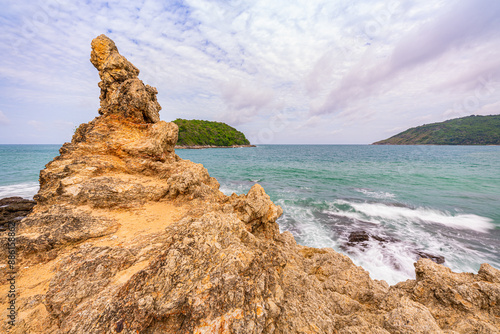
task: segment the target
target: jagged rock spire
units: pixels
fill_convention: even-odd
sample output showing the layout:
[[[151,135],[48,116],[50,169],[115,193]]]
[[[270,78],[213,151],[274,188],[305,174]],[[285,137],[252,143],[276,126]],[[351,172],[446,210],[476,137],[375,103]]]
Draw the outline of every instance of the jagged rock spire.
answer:
[[[155,123],[160,120],[159,113],[161,107],[157,101],[156,96],[157,92],[156,88],[146,85],[138,78],[139,70],[123,56],[119,54],[118,50],[114,42],[109,38],[102,34],[94,39],[91,44],[92,48],[90,62],[98,69],[101,80],[98,85],[101,89],[99,114],[104,115],[113,113],[122,115],[132,119],[137,122]]]

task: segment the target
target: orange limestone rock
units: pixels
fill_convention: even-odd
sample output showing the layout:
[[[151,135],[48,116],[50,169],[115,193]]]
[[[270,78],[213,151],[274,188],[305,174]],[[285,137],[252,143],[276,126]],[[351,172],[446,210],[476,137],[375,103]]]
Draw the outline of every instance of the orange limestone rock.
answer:
[[[91,63],[98,69],[101,80],[98,85],[101,89],[100,101],[101,107],[98,112],[102,115],[113,113],[121,114],[130,118],[133,118],[140,122],[155,123],[160,120],[159,113],[161,107],[156,99],[157,90],[153,87],[144,84],[138,78],[139,70],[124,57],[118,53],[118,50],[113,41],[104,35],[100,35],[92,41]]]
[[[173,150],[177,139],[177,125],[160,120],[155,88],[145,85],[137,77],[139,70],[119,53],[113,41],[102,34],[92,41],[91,63],[99,70],[101,94],[100,116],[78,128],[70,142],[63,145],[58,156],[40,172],[40,187],[33,212],[17,224],[16,322],[13,326],[4,321],[0,324],[0,332],[21,333],[201,333],[205,334],[236,333],[327,333],[331,334],[402,333],[500,333],[500,271],[484,263],[478,274],[456,273],[427,259],[420,259],[416,264],[416,279],[389,286],[383,281],[372,280],[367,272],[354,264],[348,257],[328,248],[318,249],[298,245],[290,232],[280,233],[277,221],[283,210],[273,203],[260,185],[254,185],[246,195],[225,195],[219,191],[219,184],[202,165],[180,159]],[[4,269],[0,283],[0,316],[7,320],[9,283]],[[2,258],[7,259],[7,232],[0,232]]]

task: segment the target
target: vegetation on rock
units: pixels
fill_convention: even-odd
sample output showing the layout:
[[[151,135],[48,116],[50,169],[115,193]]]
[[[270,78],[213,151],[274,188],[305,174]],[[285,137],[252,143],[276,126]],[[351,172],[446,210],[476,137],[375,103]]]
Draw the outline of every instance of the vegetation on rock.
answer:
[[[386,139],[373,143],[376,145],[500,145],[500,115],[480,116],[471,116],[448,120],[443,122],[428,124],[412,128]]]
[[[176,119],[173,123],[177,124],[179,128],[179,132],[177,144],[179,146],[223,146],[244,145],[248,145],[250,144],[243,133],[224,123],[218,122],[199,120],[194,120]]]

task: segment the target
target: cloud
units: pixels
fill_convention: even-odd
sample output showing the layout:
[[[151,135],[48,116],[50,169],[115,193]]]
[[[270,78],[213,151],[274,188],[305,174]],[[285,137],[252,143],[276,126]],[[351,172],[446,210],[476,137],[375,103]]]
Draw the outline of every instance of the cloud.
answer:
[[[331,91],[323,104],[311,110],[313,114],[332,113],[337,112],[355,100],[364,98],[372,94],[379,93],[397,86],[396,78],[410,70],[437,60],[452,49],[456,50],[462,47],[467,47],[484,39],[495,38],[498,42],[498,36],[497,32],[500,27],[500,2],[492,0],[484,0],[474,1],[470,0],[462,3],[454,3],[452,7],[442,8],[440,16],[426,23],[403,36],[393,49],[389,56],[380,60],[369,57],[367,62],[358,62],[341,80],[338,86]],[[391,80],[393,85],[389,87]]]
[[[385,133],[392,134],[396,134],[401,132],[407,129],[406,127],[396,127],[389,129],[385,130]]]
[[[224,84],[222,90],[222,98],[230,108],[238,110],[245,109],[259,110],[269,104],[273,100],[274,96],[273,92],[269,89],[253,86],[249,84],[243,84],[239,81],[231,81]]]
[[[28,124],[36,130],[40,132],[40,131],[44,131],[46,130],[46,126],[43,122],[34,120],[30,120],[29,119]]]
[[[496,50],[499,40],[498,5],[496,0],[468,0],[450,5],[443,2],[410,0],[402,2],[364,0],[314,1],[285,0],[248,2],[239,0],[223,1],[189,0],[183,2],[152,0],[138,2],[113,0],[105,2],[90,0],[74,5],[62,0],[34,1],[20,0],[4,3],[1,16],[0,110],[10,110],[14,104],[25,127],[16,131],[32,131],[34,127],[48,129],[39,136],[51,136],[46,142],[66,141],[67,134],[53,137],[67,127],[57,120],[75,124],[88,121],[97,115],[99,89],[97,72],[89,62],[90,41],[103,32],[115,41],[121,53],[141,70],[140,79],[158,88],[162,119],[195,118],[225,121],[234,125],[241,125],[251,133],[258,133],[263,125],[269,127],[272,119],[284,113],[290,123],[274,138],[296,142],[298,127],[308,121],[303,139],[309,142],[330,142],[328,127],[344,125],[344,134],[357,132],[356,143],[368,137],[368,131],[360,131],[361,122],[373,122],[372,130],[381,133],[387,128],[402,127],[414,122],[415,114],[430,114],[430,120],[442,117],[443,112],[472,94],[480,77],[500,81],[500,63]],[[481,100],[481,105],[494,103],[493,96]],[[43,124],[30,122],[34,119],[43,119]],[[334,140],[349,140],[337,135]],[[324,127],[326,131],[310,131]],[[13,128],[11,123],[1,129]]]
[[[297,131],[298,129],[307,128],[316,128],[322,124],[323,123],[324,125],[324,119],[323,119],[319,116],[313,116],[309,118],[304,122],[300,124],[296,127]]]
[[[10,124],[10,121],[4,113],[0,110],[0,125],[5,125]]]
[[[274,94],[272,89],[256,86],[249,83],[243,83],[237,80],[232,80],[222,84],[221,95],[223,101],[227,108],[226,112],[221,115],[231,123],[237,125],[249,120],[253,117],[257,116],[259,112],[270,105],[274,99]]]
[[[416,31],[403,38],[395,48],[390,59],[389,75],[418,65],[435,59],[443,54],[452,48],[458,48],[467,43],[474,41],[474,39],[487,37],[500,26],[500,20],[497,19],[500,15],[500,2],[493,0],[470,0],[452,5],[452,8],[444,8],[441,16],[425,25]]]
[[[500,114],[500,101],[497,101],[497,102],[489,104],[487,104],[481,107],[475,114],[478,115],[496,115]]]
[[[62,120],[57,120],[53,122],[53,126],[58,129],[60,130],[64,130],[73,129],[75,126],[73,122],[70,122]]]
[[[463,61],[454,62],[446,70],[454,74],[451,76],[443,77],[443,78],[431,85],[430,90],[442,92],[467,92],[481,90],[489,93],[495,91],[500,84],[500,58],[488,51],[497,44],[499,40],[488,42],[469,56],[475,58],[474,62],[474,66],[466,66]],[[466,56],[466,52],[462,52],[462,57]],[[480,93],[480,95],[485,95]]]

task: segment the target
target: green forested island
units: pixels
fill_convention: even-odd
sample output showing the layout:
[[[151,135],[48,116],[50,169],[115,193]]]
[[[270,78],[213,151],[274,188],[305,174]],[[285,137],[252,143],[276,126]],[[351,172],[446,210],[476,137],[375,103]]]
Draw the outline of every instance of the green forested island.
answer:
[[[248,141],[243,133],[224,123],[218,122],[199,120],[193,120],[177,119],[173,122],[178,125],[179,131],[177,145],[178,147],[194,148],[217,147],[251,146],[249,141]]]
[[[398,134],[387,139],[372,143],[375,145],[500,145],[500,115],[480,116],[473,115],[465,117],[448,120],[443,122],[428,124],[412,128]]]

